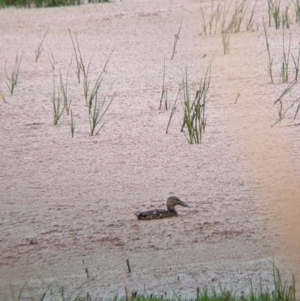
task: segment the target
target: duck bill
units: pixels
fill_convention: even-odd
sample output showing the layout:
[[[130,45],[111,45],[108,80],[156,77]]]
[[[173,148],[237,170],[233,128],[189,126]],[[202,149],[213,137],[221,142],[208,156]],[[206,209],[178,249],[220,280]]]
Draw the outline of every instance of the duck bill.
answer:
[[[182,201],[180,201],[179,204],[180,205],[184,207],[190,207],[188,204]]]

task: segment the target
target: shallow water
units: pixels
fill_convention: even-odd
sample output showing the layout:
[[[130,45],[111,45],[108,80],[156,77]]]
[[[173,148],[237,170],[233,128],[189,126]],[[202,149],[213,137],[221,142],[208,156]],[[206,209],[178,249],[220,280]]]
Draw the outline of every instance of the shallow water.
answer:
[[[194,297],[197,287],[221,284],[241,292],[249,289],[249,276],[256,283],[261,281],[272,287],[272,260],[285,271],[296,273],[299,263],[299,214],[300,168],[298,152],[300,144],[297,123],[290,116],[278,126],[270,127],[276,120],[277,111],[272,102],[282,93],[283,85],[269,83],[264,37],[260,19],[267,11],[263,3],[258,2],[256,20],[259,30],[252,32],[245,31],[232,35],[230,54],[225,56],[222,51],[221,34],[201,36],[200,6],[207,7],[209,3],[194,1],[136,1],[132,0],[99,5],[31,10],[4,9],[0,11],[1,49],[0,58],[12,66],[17,52],[22,53],[20,81],[13,96],[9,96],[2,71],[0,93],[5,96],[6,103],[1,103],[1,203],[0,272],[2,299],[28,282],[23,296],[36,295],[38,286],[43,292],[50,285],[54,295],[64,285],[68,294],[87,280],[87,270],[90,278],[83,288],[83,295],[88,291],[93,298],[110,298],[125,295],[124,287],[142,294],[172,295],[173,291],[184,297]],[[74,57],[69,80],[69,89],[76,126],[75,137],[71,138],[68,116],[64,114],[59,126],[53,126],[51,101],[52,77],[49,56],[52,50],[56,67],[66,73],[73,51],[68,29],[76,31],[85,63],[92,57],[91,70],[92,80],[98,76],[110,52],[114,49],[104,80],[103,92],[118,93],[105,118],[106,124],[98,137],[90,137],[87,109],[85,105],[82,86],[77,84]],[[207,128],[201,145],[189,145],[180,129],[181,105],[172,120],[169,135],[164,134],[171,111],[158,111],[161,89],[164,55],[166,59],[166,83],[169,101],[174,101],[186,66],[191,84],[191,94],[195,92],[200,79],[208,65],[212,61],[210,99],[207,105]],[[155,208],[164,208],[168,195],[176,195],[189,204],[192,208],[178,208],[179,218],[145,222],[136,220],[133,212]],[[269,28],[271,46],[278,61],[281,45],[281,33]],[[38,62],[34,63],[34,51],[49,26],[49,32],[45,40],[44,50]],[[182,21],[182,27],[174,60],[170,60],[174,37]],[[126,258],[131,262],[132,274],[127,273]],[[295,23],[292,28],[295,37],[299,30]],[[234,103],[239,92],[240,98]]]

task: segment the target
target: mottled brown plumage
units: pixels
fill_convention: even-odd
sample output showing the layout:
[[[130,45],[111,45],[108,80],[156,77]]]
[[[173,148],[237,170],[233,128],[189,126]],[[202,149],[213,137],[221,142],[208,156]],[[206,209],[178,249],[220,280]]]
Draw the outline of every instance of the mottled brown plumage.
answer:
[[[164,218],[176,216],[178,216],[178,214],[175,208],[176,205],[180,205],[184,207],[190,207],[186,203],[182,201],[178,198],[174,196],[170,196],[172,197],[169,197],[166,204],[167,206],[167,210],[159,209],[152,210],[141,212],[134,213],[140,221],[141,220],[148,220]]]

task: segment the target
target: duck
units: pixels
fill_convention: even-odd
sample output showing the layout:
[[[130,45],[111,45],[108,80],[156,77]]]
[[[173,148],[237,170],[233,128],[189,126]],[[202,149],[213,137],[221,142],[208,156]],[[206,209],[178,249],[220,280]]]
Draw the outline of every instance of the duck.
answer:
[[[167,200],[166,204],[167,206],[167,210],[162,209],[158,209],[133,213],[137,216],[138,220],[148,220],[164,218],[178,216],[178,214],[175,208],[176,205],[180,205],[184,207],[190,207],[188,204],[180,200],[178,197],[174,196],[170,196]]]

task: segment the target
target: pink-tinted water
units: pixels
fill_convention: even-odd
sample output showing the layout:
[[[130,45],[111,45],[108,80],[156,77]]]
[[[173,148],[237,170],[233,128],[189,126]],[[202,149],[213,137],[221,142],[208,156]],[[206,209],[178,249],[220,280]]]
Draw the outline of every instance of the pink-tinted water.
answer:
[[[261,16],[268,17],[264,1],[258,1],[253,32],[246,30],[246,20],[250,14],[251,2],[240,33],[231,35],[229,56],[223,54],[221,34],[204,35],[200,19],[201,7],[209,12],[210,2],[177,0],[169,1],[146,1],[124,0],[101,5],[86,4],[79,7],[66,7],[42,9],[0,9],[1,102],[0,107],[1,154],[0,189],[1,196],[0,225],[0,290],[2,299],[15,293],[27,282],[23,297],[37,296],[49,288],[47,298],[55,297],[63,285],[68,295],[80,286],[83,295],[89,292],[93,299],[125,296],[124,286],[141,294],[195,296],[196,288],[221,284],[240,292],[249,290],[249,277],[268,286],[272,285],[272,259],[284,271],[297,273],[299,262],[299,200],[300,185],[299,128],[290,116],[279,125],[270,127],[277,119],[277,110],[272,104],[285,88],[279,78],[282,32],[270,28],[270,45],[274,59],[275,84],[271,84],[267,71],[267,58]],[[187,66],[191,94],[195,94],[197,86],[208,65],[212,61],[210,99],[207,105],[207,128],[201,145],[189,145],[180,129],[183,108],[179,105],[171,124],[169,134],[164,134],[171,111],[158,110],[161,90],[164,58],[166,56],[166,83],[169,101],[174,101]],[[108,65],[102,91],[110,95],[116,90],[116,97],[105,117],[105,125],[99,136],[89,137],[88,109],[85,105],[82,83],[77,84],[75,59],[68,29],[77,35],[85,64],[92,58],[90,67],[91,85],[101,71],[110,52],[114,50]],[[76,127],[74,139],[70,135],[69,117],[64,114],[58,126],[53,126],[51,96],[52,88],[51,51],[55,60],[56,75],[60,69],[64,77],[72,57],[68,88]],[[192,208],[179,208],[179,218],[143,222],[135,220],[134,212],[154,208],[164,208],[168,195],[176,195],[189,204]],[[11,70],[17,53],[22,56],[18,85],[13,96],[9,96],[3,66],[7,59],[7,70]],[[299,27],[292,23],[292,52],[297,54]],[[49,27],[49,32],[43,44],[44,49],[38,61],[34,62],[36,47]],[[175,58],[171,61],[174,37],[182,23]],[[127,273],[126,258],[130,262],[132,273]]]

